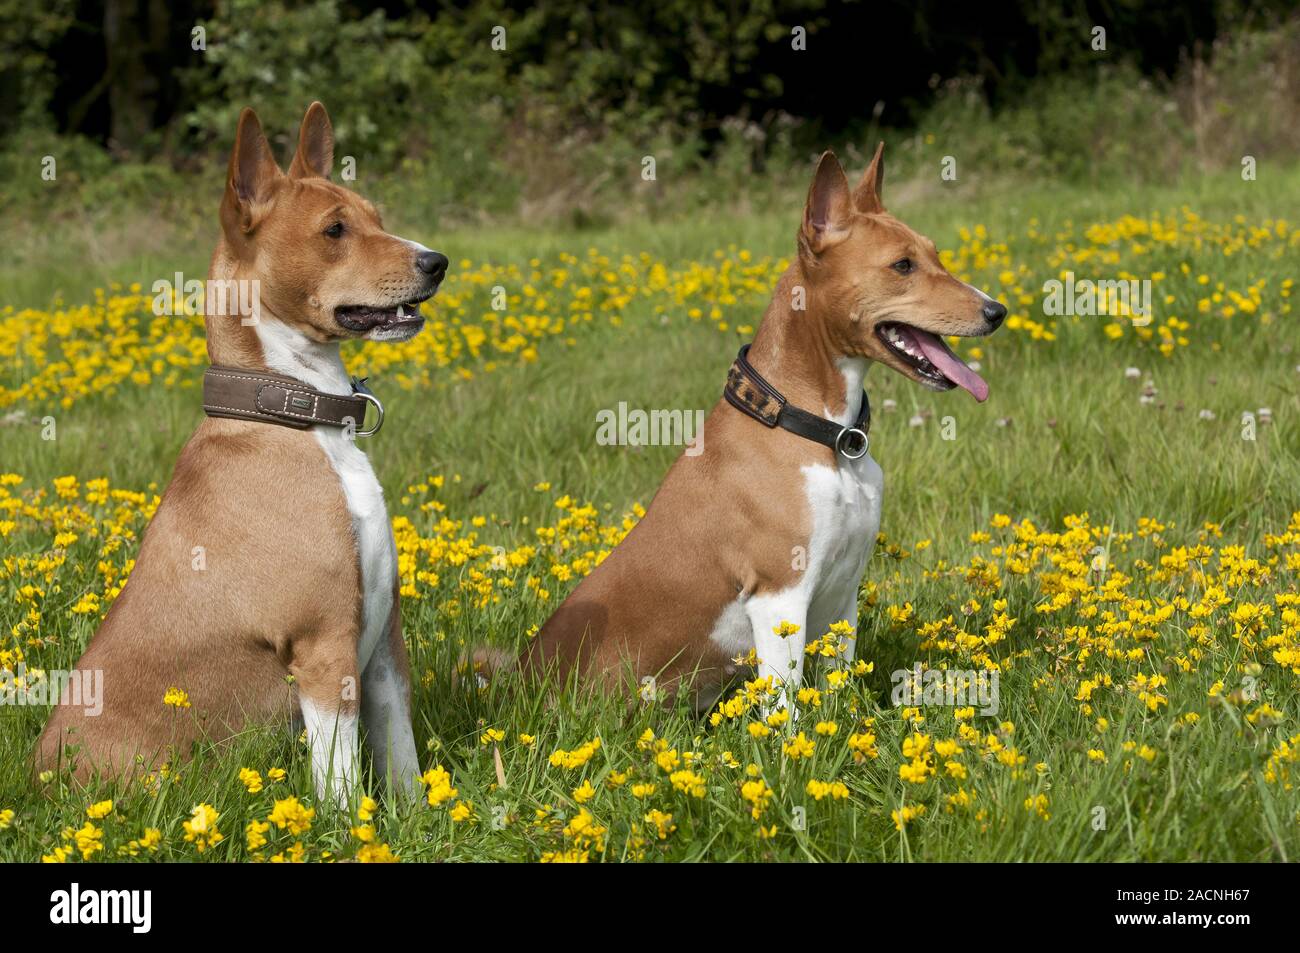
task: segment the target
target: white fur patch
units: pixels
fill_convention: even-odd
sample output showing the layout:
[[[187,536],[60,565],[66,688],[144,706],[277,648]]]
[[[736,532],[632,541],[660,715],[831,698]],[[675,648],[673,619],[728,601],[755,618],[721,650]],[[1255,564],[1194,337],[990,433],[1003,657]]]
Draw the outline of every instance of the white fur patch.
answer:
[[[319,706],[306,697],[300,695],[300,704],[312,754],[313,777],[317,795],[322,799],[328,798],[341,808],[346,808],[358,774],[359,733],[358,716],[354,713],[332,711]]]

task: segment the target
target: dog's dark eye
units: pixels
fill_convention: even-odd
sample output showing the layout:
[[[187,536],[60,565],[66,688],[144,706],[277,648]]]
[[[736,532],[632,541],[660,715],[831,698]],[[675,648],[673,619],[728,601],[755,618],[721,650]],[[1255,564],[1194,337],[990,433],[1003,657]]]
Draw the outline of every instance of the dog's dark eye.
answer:
[[[913,262],[908,258],[903,258],[891,265],[892,268],[901,274],[909,274],[913,269]]]
[[[331,238],[339,238],[343,234],[344,226],[342,222],[335,222],[324,230],[324,234]]]

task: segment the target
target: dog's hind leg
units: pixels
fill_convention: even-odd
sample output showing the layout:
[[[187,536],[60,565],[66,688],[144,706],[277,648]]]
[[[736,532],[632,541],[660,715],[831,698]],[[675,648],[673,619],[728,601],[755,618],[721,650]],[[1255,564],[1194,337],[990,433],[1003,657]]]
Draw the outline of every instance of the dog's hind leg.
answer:
[[[372,753],[376,771],[386,779],[390,791],[395,791],[404,796],[414,797],[420,790],[418,757],[411,723],[409,663],[406,648],[401,635],[399,606],[394,602],[388,637],[378,643],[362,674],[361,706],[367,744]]]

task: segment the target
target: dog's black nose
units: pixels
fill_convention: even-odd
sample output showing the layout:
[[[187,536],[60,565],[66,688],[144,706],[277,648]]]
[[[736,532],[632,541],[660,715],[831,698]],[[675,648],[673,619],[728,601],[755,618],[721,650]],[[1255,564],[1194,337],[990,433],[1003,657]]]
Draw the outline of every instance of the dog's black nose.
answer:
[[[982,306],[982,313],[987,322],[991,325],[991,330],[998,328],[1006,317],[1007,311],[1006,307],[999,302],[995,301],[989,301]]]
[[[444,277],[450,260],[444,255],[435,251],[425,250],[416,256],[416,265],[421,271],[427,274],[435,281],[439,281]]]

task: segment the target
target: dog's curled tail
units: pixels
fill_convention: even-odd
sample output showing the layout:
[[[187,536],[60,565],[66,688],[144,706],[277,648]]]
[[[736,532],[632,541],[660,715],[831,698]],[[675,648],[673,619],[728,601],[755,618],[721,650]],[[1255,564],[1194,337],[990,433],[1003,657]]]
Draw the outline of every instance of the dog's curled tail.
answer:
[[[478,647],[460,659],[457,668],[457,677],[468,680],[472,678],[478,688],[486,687],[496,675],[512,671],[518,667],[519,658],[517,653],[506,649],[489,647]]]

